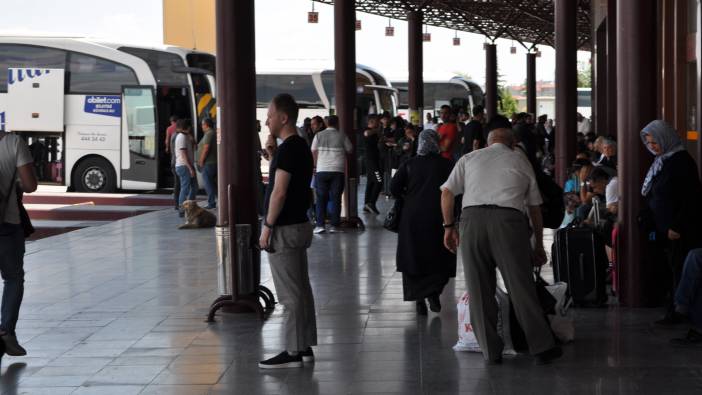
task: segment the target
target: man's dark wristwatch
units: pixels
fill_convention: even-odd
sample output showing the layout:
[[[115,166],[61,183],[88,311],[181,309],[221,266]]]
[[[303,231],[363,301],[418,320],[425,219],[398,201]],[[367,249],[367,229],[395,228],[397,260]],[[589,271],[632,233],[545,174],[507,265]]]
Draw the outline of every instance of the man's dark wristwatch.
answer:
[[[263,226],[268,228],[271,229],[275,228],[273,227],[275,226],[270,224],[265,220],[264,219]]]
[[[446,229],[454,228],[456,224],[454,223],[456,222],[448,224],[443,224],[443,228]]]

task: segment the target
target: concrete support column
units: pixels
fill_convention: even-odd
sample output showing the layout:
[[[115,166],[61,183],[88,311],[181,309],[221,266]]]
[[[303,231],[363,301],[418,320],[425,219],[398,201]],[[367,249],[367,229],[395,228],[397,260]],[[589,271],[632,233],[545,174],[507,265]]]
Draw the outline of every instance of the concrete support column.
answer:
[[[620,239],[619,262],[620,290],[620,302],[626,306],[637,307],[645,304],[646,285],[650,279],[650,286],[656,286],[656,280],[646,278],[649,264],[661,264],[646,262],[641,252],[646,244],[645,238],[639,230],[637,218],[643,203],[640,191],[644,174],[652,159],[641,142],[639,133],[643,126],[655,118],[657,111],[657,93],[650,90],[657,86],[656,71],[656,62],[652,61],[651,50],[656,47],[656,29],[650,28],[657,25],[656,10],[656,2],[652,0],[618,0],[617,5],[617,70],[618,116],[617,121],[618,141],[621,148],[618,158],[619,185],[621,197],[619,205]]]
[[[408,97],[410,114],[409,117],[410,122],[416,126],[422,126],[424,118],[422,114],[423,106],[423,52],[422,25],[423,15],[421,11],[410,11],[407,16],[408,22],[408,67],[409,71],[408,86]]]
[[[346,209],[346,215],[348,219],[356,219],[358,215],[357,190],[358,186],[357,137],[355,126],[356,80],[355,35],[355,0],[335,0],[334,5],[334,45],[335,67],[335,86],[336,114],[339,118],[340,124],[340,131],[346,134],[352,142],[354,147],[348,161],[344,202]]]
[[[556,115],[555,120],[557,134],[555,152],[556,179],[562,186],[568,176],[567,169],[574,159],[576,150],[577,113],[577,3],[571,0],[554,0],[555,14],[555,40],[556,62]]]
[[[485,107],[488,119],[492,118],[493,116],[497,115],[497,103],[498,99],[497,84],[498,76],[497,53],[496,44],[487,44],[485,52],[486,54],[486,85],[485,96],[486,100]]]
[[[537,111],[537,99],[536,74],[536,54],[531,52],[526,54],[527,68],[527,77],[526,81],[527,89],[527,112],[532,114],[536,117],[538,116]]]
[[[217,104],[219,108],[217,119],[219,203],[218,207],[220,224],[224,225],[229,224],[232,236],[235,224],[251,224],[254,236],[258,237],[258,224],[254,172],[255,159],[254,152],[256,133],[256,96],[254,0],[216,0],[217,57]],[[228,188],[232,188],[231,196],[234,201],[229,201]]]

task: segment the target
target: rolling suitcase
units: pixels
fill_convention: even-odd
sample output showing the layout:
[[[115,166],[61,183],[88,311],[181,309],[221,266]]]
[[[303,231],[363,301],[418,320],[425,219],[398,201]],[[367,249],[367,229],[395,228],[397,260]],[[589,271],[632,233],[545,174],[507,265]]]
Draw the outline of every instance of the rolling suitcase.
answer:
[[[568,284],[569,293],[575,305],[580,306],[600,306],[607,302],[606,283],[607,256],[604,243],[590,228],[582,226],[570,226],[556,231],[552,252],[552,263],[556,282],[562,281]]]

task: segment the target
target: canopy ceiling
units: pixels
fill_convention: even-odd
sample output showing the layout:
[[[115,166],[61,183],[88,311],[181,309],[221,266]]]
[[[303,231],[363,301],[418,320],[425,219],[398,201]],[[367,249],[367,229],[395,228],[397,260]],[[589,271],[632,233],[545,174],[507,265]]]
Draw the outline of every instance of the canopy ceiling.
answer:
[[[362,12],[406,21],[408,10],[422,10],[424,15],[424,24],[484,35],[493,41],[499,38],[513,39],[523,44],[554,46],[554,0],[356,0],[356,10]],[[571,0],[578,3],[577,29],[579,49],[589,49],[591,39],[590,0]],[[334,0],[313,0],[320,3],[333,4]]]

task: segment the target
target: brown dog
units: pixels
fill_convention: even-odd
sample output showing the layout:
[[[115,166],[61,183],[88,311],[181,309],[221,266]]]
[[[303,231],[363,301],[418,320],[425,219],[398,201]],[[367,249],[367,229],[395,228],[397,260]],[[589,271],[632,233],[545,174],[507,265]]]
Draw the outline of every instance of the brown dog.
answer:
[[[193,200],[188,200],[182,203],[185,213],[186,223],[180,226],[179,229],[184,229],[207,228],[214,227],[216,224],[216,216],[210,212],[202,208]]]

